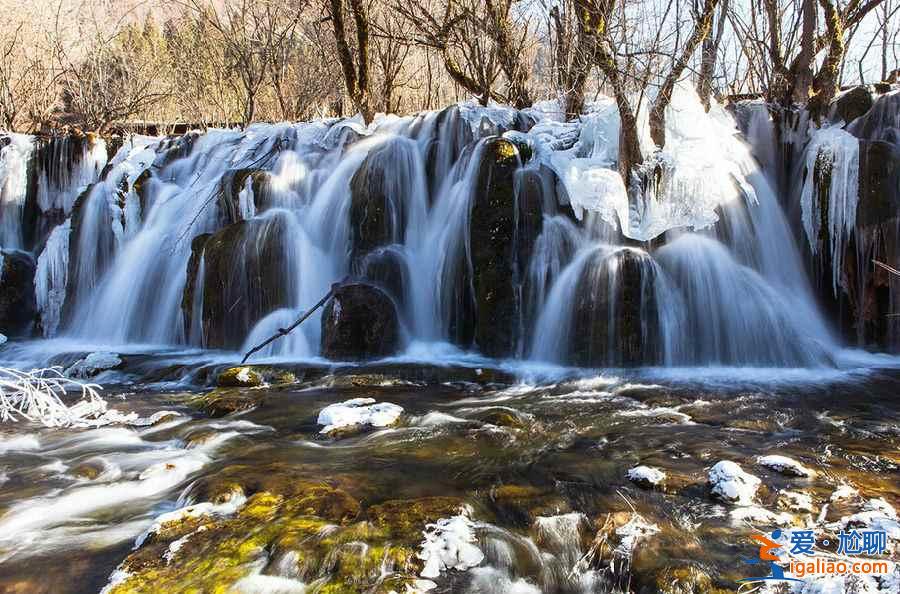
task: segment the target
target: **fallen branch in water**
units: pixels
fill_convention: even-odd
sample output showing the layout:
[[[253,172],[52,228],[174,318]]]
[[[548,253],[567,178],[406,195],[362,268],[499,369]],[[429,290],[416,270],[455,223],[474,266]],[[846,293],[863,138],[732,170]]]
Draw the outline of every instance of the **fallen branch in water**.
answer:
[[[33,422],[39,422],[48,427],[92,426],[107,412],[107,403],[99,395],[97,391],[102,389],[99,385],[80,382],[63,375],[61,368],[53,367],[46,369],[38,369],[26,372],[8,368],[0,368],[0,421],[17,421],[21,418]],[[81,397],[73,406],[67,406],[61,398],[69,391],[80,391]]]
[[[884,263],[875,260],[872,262],[877,266],[886,270],[890,273],[896,276],[900,277],[900,271]],[[900,317],[900,313],[890,313],[885,317],[892,318],[896,318]]]
[[[346,278],[339,283],[332,284],[331,288],[321,300],[310,309],[303,314],[300,318],[287,328],[279,328],[278,333],[272,336],[246,353],[241,362],[241,365],[245,364],[249,357],[261,350],[276,340],[288,334],[292,331],[308,318],[318,309],[324,305],[334,294],[335,290],[347,280]]]
[[[886,264],[876,260],[873,260],[873,263],[877,266],[886,270],[896,276],[900,276],[900,271]]]

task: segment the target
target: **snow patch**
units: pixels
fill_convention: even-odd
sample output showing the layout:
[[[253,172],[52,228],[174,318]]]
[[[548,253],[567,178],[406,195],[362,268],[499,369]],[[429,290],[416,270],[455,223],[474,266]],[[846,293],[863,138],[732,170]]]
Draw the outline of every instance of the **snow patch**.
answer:
[[[391,425],[396,422],[403,412],[403,408],[398,405],[390,403],[377,403],[373,398],[358,398],[339,403],[332,404],[321,410],[318,416],[317,423],[325,427],[319,432],[326,434],[342,428],[356,426],[363,426],[383,427]]]
[[[666,474],[658,468],[640,465],[627,471],[626,475],[629,480],[642,485],[657,486],[664,482],[666,478]]]
[[[761,483],[760,479],[746,472],[736,463],[732,461],[719,461],[708,473],[712,494],[726,501],[739,505],[750,505]]]

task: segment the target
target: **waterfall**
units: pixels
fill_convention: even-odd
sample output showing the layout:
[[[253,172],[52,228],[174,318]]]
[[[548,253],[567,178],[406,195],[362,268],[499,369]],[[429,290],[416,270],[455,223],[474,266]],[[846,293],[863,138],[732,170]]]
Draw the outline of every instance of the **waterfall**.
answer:
[[[465,102],[444,110],[406,117],[384,116],[367,126],[349,118],[293,124],[255,124],[244,130],[212,130],[171,138],[134,137],[107,164],[104,143],[91,137],[37,143],[34,169],[26,168],[30,137],[14,137],[0,152],[0,238],[11,245],[23,245],[30,174],[34,176],[34,202],[52,232],[38,246],[35,293],[45,336],[66,335],[100,343],[184,344],[210,349],[246,350],[291,323],[345,276],[363,277],[391,296],[407,341],[483,351],[493,338],[491,355],[584,366],[683,365],[830,365],[839,346],[818,308],[795,230],[781,205],[787,202],[773,187],[778,150],[768,109],[761,103],[735,112],[753,145],[744,142],[731,115],[717,104],[707,114],[691,89],[678,88],[667,118],[667,143],[626,187],[616,170],[619,118],[612,101],[592,103],[581,122],[559,122],[535,109],[522,111]],[[827,233],[835,283],[858,218],[854,203],[862,154],[847,130],[822,128],[809,144],[803,182],[803,234],[811,240]],[[307,358],[319,355],[321,312],[293,333],[269,346],[260,356]],[[823,159],[829,166],[828,205],[823,207],[821,175]],[[879,138],[889,114],[865,129]],[[879,240],[869,250],[886,249]]]

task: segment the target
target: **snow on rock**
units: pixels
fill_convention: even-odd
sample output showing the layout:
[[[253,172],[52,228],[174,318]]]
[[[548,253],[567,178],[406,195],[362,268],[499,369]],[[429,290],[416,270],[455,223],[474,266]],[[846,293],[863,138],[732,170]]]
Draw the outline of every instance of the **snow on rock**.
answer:
[[[6,343],[8,339],[7,338],[5,335],[1,334],[0,335],[0,346],[1,346]]]
[[[634,550],[639,541],[659,532],[659,526],[649,523],[639,515],[635,513],[627,523],[616,529],[616,535],[620,537],[620,541],[614,552],[614,554],[629,558],[633,555]]]
[[[732,461],[720,461],[712,467],[708,474],[708,478],[713,495],[726,501],[740,505],[750,505],[761,483],[760,479],[746,472],[736,463]]]
[[[788,457],[780,455],[768,455],[757,458],[758,464],[774,470],[782,474],[800,477],[809,478],[815,475],[814,471],[804,466],[798,461]]]
[[[885,531],[889,540],[894,541],[900,541],[900,524],[896,510],[884,498],[876,498],[867,500],[863,505],[861,511],[845,517],[834,523],[830,527],[843,530],[861,528]]]
[[[658,486],[664,482],[666,478],[666,474],[658,468],[643,465],[639,465],[627,471],[626,476],[628,479],[642,486],[650,487],[654,487]]]
[[[65,371],[65,375],[69,377],[87,379],[95,376],[103,371],[114,369],[122,364],[122,360],[117,354],[110,352],[95,352],[89,354],[84,358],[76,362]]]
[[[836,501],[855,498],[859,496],[859,491],[850,485],[846,484],[841,484],[832,494],[830,497],[830,501],[834,502]]]
[[[396,422],[403,412],[403,408],[398,405],[390,403],[377,403],[373,398],[358,398],[339,403],[332,404],[321,410],[318,417],[317,423],[325,427],[319,432],[326,434],[342,428],[357,426],[363,426],[383,427],[391,425]]]
[[[468,516],[464,509],[461,514],[448,518],[443,518],[434,523],[427,526],[424,535],[424,540],[421,544],[417,556],[424,561],[424,567],[419,575],[425,578],[438,578],[442,572],[450,569],[463,570],[478,566],[484,559],[484,554],[476,545],[475,524]]]
[[[812,498],[809,494],[801,492],[786,490],[781,490],[778,495],[778,504],[781,508],[797,512],[804,512],[811,513],[813,510],[813,503]]]
[[[746,506],[737,508],[731,511],[730,516],[733,522],[738,523],[748,523],[752,525],[766,525],[789,526],[793,523],[794,518],[791,514],[784,512],[777,513],[758,506]]]

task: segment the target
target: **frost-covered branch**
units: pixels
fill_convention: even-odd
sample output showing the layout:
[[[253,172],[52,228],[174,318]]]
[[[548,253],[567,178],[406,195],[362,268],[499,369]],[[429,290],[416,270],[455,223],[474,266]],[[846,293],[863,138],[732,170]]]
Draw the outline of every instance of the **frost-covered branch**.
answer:
[[[99,385],[81,382],[64,376],[60,367],[22,371],[9,368],[0,368],[0,422],[25,420],[40,423],[48,427],[92,426],[106,423],[107,403],[98,395]],[[79,393],[81,397],[70,407],[63,400],[67,393]]]

